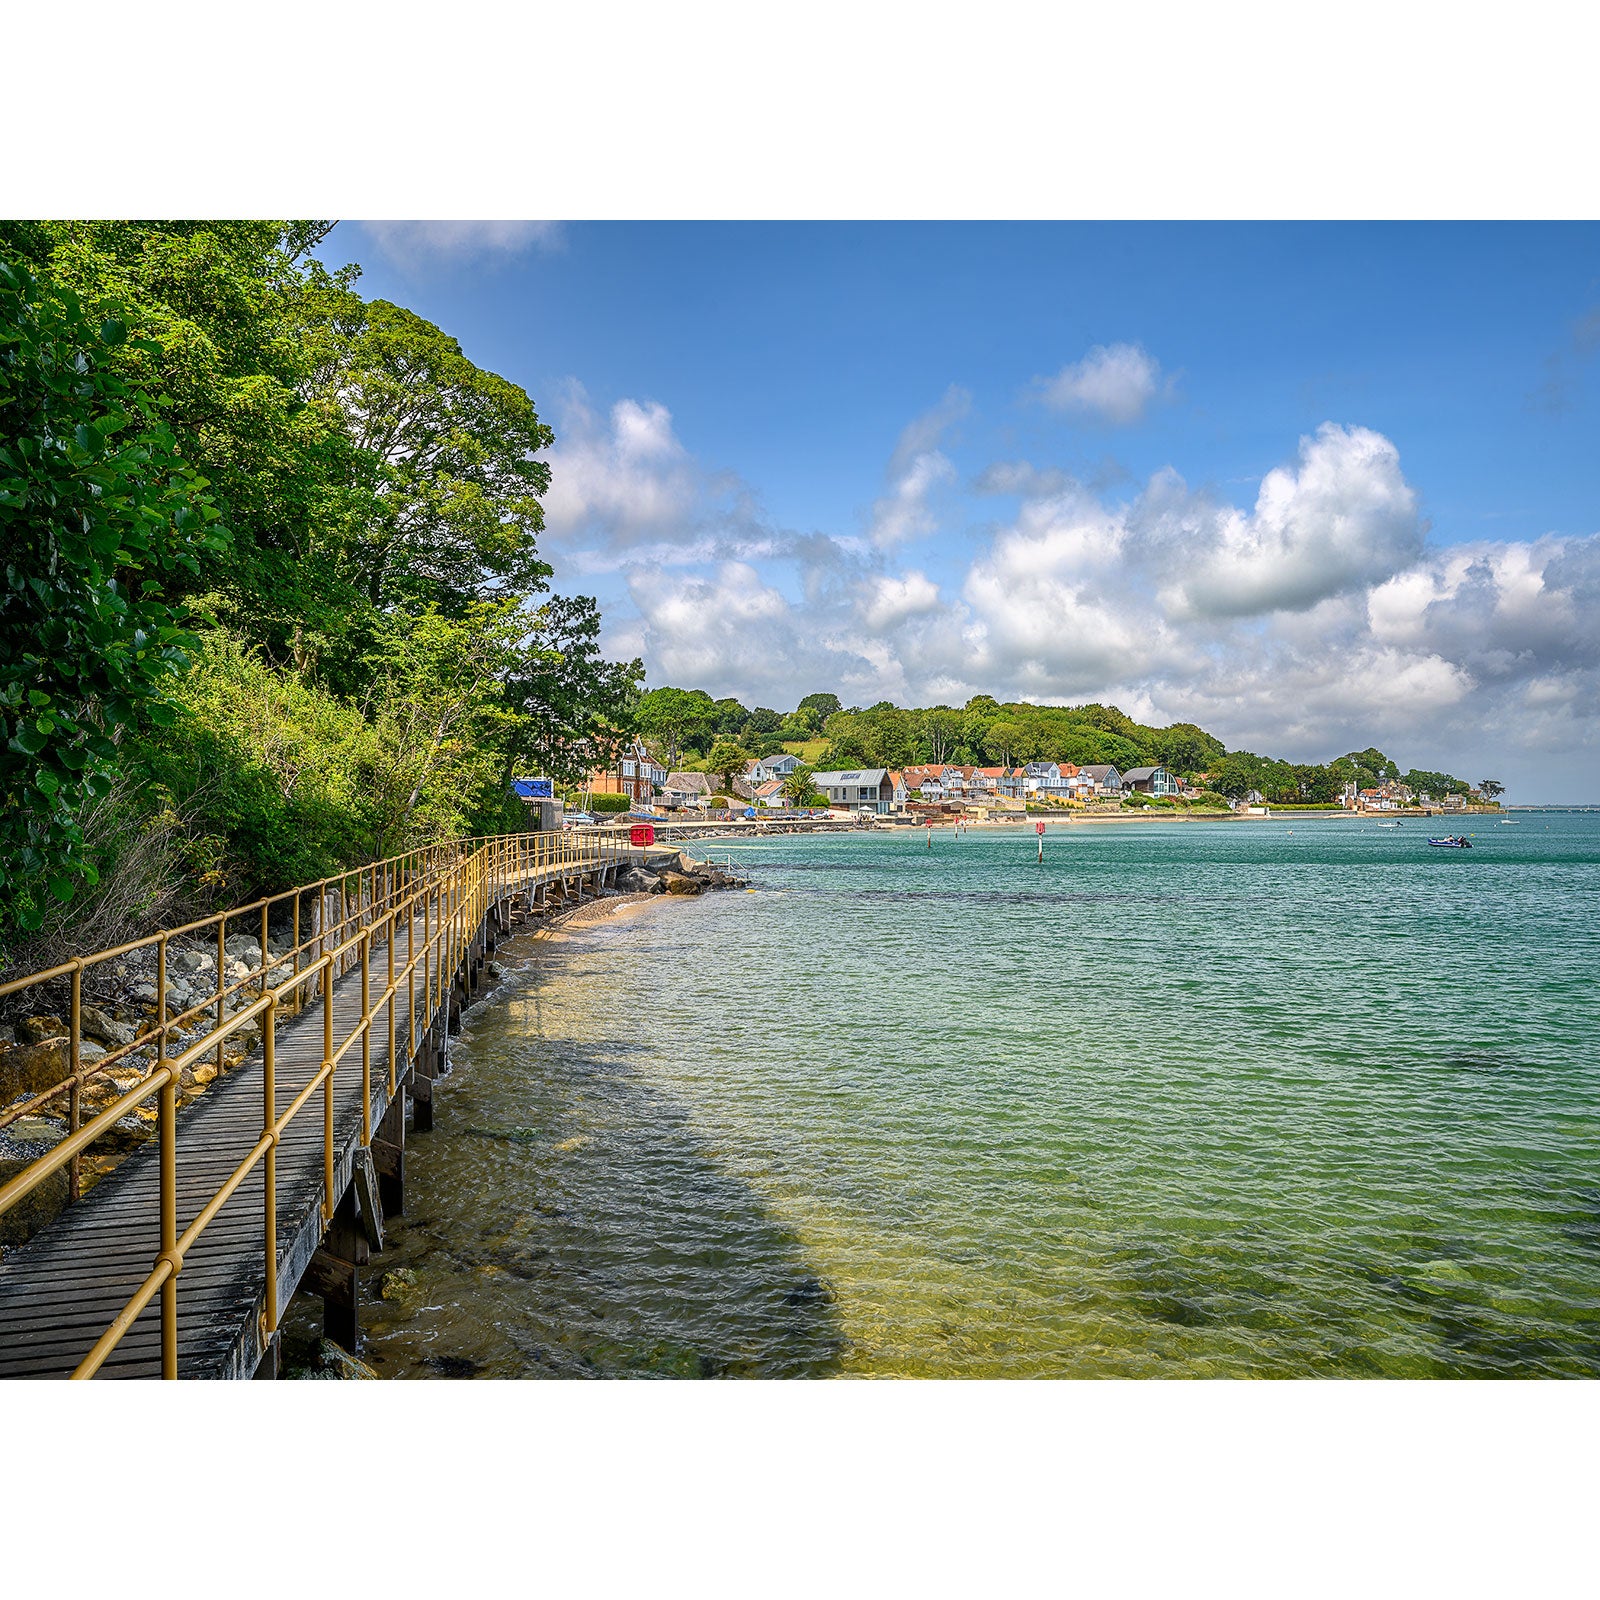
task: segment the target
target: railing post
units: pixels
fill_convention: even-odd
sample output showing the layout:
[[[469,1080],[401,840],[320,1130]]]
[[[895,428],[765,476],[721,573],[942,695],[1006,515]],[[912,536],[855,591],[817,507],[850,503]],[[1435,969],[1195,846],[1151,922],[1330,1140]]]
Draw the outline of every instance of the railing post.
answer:
[[[388,923],[387,958],[387,992],[388,998],[387,1015],[388,1037],[388,1089],[392,1101],[396,1088],[395,965],[395,946],[397,935],[396,914],[391,896]]]
[[[81,983],[82,963],[80,959],[75,962],[71,980],[69,1061],[72,1078],[69,1094],[69,1137],[77,1133],[81,1125],[81,1103],[82,1089],[80,1039],[81,1035]],[[80,1197],[81,1183],[81,1157],[76,1153],[71,1159],[69,1167],[68,1202],[74,1202]]]
[[[224,989],[226,981],[226,914],[218,921],[216,962],[217,970],[216,1027],[220,1031],[225,1022],[225,1008]],[[223,1072],[225,1063],[223,1042],[219,1037],[215,1054],[215,1065],[219,1077]]]
[[[259,994],[264,998],[267,991],[267,972],[269,961],[268,945],[269,929],[269,912],[267,903],[264,899],[261,910],[260,942],[259,942],[261,965]]]
[[[275,993],[269,997],[263,1034],[263,1132],[270,1140],[264,1156],[264,1216],[266,1281],[265,1302],[265,1333],[268,1340],[276,1333],[278,1324],[276,1261],[276,1160],[277,1141],[275,1099],[275,1037],[277,1010],[277,998]]]
[[[369,979],[371,937],[369,928],[363,934],[360,956],[362,1018],[362,1145],[371,1145],[371,1015]]]
[[[332,1032],[332,975],[333,958],[330,952],[325,958],[322,983],[322,996],[324,1012],[324,1041],[323,1066],[327,1073],[324,1083],[324,1223],[331,1222],[334,1209],[333,1184],[334,1168],[333,1144],[334,1136],[333,1059]]]
[[[162,1374],[164,1379],[176,1379],[178,1375],[178,1346],[177,1337],[178,1295],[176,1159],[176,1085],[168,1067],[169,1075],[159,1090],[160,1186],[160,1252],[172,1268],[162,1286]]]

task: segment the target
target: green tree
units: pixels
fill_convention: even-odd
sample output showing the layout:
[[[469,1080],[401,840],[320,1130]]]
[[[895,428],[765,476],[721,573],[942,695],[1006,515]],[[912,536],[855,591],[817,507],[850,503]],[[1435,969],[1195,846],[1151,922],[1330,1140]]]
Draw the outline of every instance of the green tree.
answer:
[[[752,758],[742,746],[730,740],[719,740],[711,749],[707,762],[707,771],[722,779],[725,788],[732,792],[735,779],[742,776]]]
[[[298,649],[354,632],[363,648],[359,606],[352,604],[345,554],[358,542],[375,492],[377,463],[355,442],[334,388],[318,380],[358,321],[361,303],[351,290],[355,268],[331,274],[307,254],[326,233],[328,223],[253,222],[111,222],[39,223],[30,238],[41,274],[76,294],[93,317],[118,315],[133,335],[109,358],[114,374],[159,404],[180,456],[206,479],[233,535],[227,563],[206,560],[170,579],[169,595],[180,598],[213,590],[244,632],[282,661]]]
[[[805,718],[813,734],[821,734],[829,717],[843,708],[839,698],[832,693],[816,693],[805,696],[799,703],[796,714]]]
[[[703,691],[664,687],[649,691],[641,696],[636,711],[637,728],[648,738],[659,741],[666,754],[667,766],[677,767],[684,749],[706,751],[714,738],[717,718],[715,702]]]
[[[526,595],[541,591],[552,569],[537,557],[536,536],[544,526],[539,498],[549,487],[550,467],[534,457],[554,442],[524,390],[466,359],[457,341],[412,312],[380,299],[365,305],[338,352],[318,374],[314,392],[336,405],[357,446],[377,465],[374,493],[349,556],[358,585],[374,608],[393,602],[462,613],[467,605],[493,591]]]
[[[432,610],[389,618],[379,633],[371,659],[371,682],[364,708],[375,741],[370,777],[374,823],[373,855],[385,856],[418,839],[443,839],[474,831],[474,823],[491,823],[505,807],[504,747],[513,736],[514,714],[505,700],[504,683],[514,670],[525,625],[509,602],[472,604],[461,619]]]
[[[1486,800],[1493,801],[1505,792],[1504,785],[1496,780],[1481,780],[1478,786],[1480,791]]]
[[[113,317],[95,325],[76,296],[44,283],[19,262],[0,261],[0,520],[5,626],[0,632],[0,917],[34,928],[41,918],[40,888],[63,902],[98,873],[84,851],[80,814],[93,798],[110,792],[120,738],[141,724],[171,722],[170,685],[186,668],[193,638],[168,590],[227,546],[206,482],[181,459],[171,431],[148,401],[112,371],[112,356],[129,343],[125,326]]]
[[[990,758],[1007,766],[1015,765],[1018,750],[1027,738],[1028,731],[1020,721],[1014,718],[1006,717],[994,722],[988,727],[984,739],[984,751]]]
[[[715,731],[720,736],[735,736],[743,729],[750,719],[751,713],[741,702],[734,698],[729,697],[715,701],[716,714]]]
[[[511,764],[554,777],[563,786],[579,783],[588,771],[614,762],[635,731],[635,708],[644,674],[643,661],[613,662],[603,658],[599,646],[600,614],[592,597],[549,597],[531,615],[529,632],[515,649],[516,660],[505,680],[505,700],[518,719],[511,731],[508,754]]]
[[[962,735],[962,714],[941,705],[924,712],[917,720],[917,731],[921,746],[920,753],[932,764],[942,764],[949,761]]]

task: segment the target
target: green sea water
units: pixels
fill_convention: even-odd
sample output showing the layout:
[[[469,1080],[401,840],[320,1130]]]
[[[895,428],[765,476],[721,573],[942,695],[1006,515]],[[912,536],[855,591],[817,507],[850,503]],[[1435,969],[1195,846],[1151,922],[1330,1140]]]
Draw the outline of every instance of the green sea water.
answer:
[[[1039,866],[1032,831],[878,833],[713,843],[700,852],[736,862],[756,889],[661,905],[561,940],[523,938],[502,947],[502,990],[471,1014],[431,1132],[410,1145],[406,1217],[373,1267],[408,1266],[417,1283],[370,1318],[368,1351],[381,1373],[549,1376],[1600,1376],[1600,935],[1600,815],[1523,813],[1515,827],[1470,817],[1473,851],[1430,850],[1423,823],[1386,830],[1356,819],[1053,827]]]

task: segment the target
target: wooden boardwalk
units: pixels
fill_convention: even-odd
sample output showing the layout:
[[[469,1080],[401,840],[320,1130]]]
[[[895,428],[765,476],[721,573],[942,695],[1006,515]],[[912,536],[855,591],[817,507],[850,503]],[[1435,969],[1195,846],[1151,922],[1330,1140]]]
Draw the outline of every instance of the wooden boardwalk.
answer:
[[[159,1253],[159,1151],[153,1142],[136,1151],[32,1240],[0,1261],[0,1378],[69,1376],[142,1285]],[[315,1261],[324,1266],[324,1246],[339,1228],[348,1237],[338,1254],[364,1260],[368,1244],[347,1242],[354,1223],[370,1242],[381,1238],[381,1188],[398,1197],[392,1169],[385,1184],[363,1139],[361,1046],[358,1041],[342,1058],[333,1076],[335,1221],[324,1222],[324,1090],[319,1090],[282,1133],[276,1157],[277,1304],[280,1316]],[[259,1163],[187,1252],[178,1279],[178,1374],[187,1377],[251,1377],[263,1366],[275,1370],[276,1350],[266,1328],[264,1165]],[[179,1236],[260,1140],[263,1129],[264,1068],[260,1047],[178,1116],[176,1150]],[[432,1078],[450,1023],[451,986],[430,1016],[420,970],[414,974],[416,1033],[406,1039],[411,1007],[403,985],[395,994],[396,1095],[389,1095],[388,1009],[380,1009],[371,1026],[369,1127],[390,1153],[403,1143],[407,1101],[423,1100],[431,1123]],[[275,1029],[276,1110],[279,1117],[320,1070],[323,1058],[323,1006],[320,996]],[[100,1369],[108,1378],[161,1376],[161,1302],[159,1294],[141,1313]],[[332,986],[334,1048],[359,1027],[363,1014],[360,970],[350,971]],[[518,898],[563,881],[614,868],[544,868],[515,888]],[[492,937],[496,906],[467,948],[460,977],[470,995],[473,973]],[[371,956],[372,990],[380,995],[387,980],[387,946],[375,942]],[[407,941],[403,928],[396,939],[396,971],[403,970]],[[422,918],[413,927],[416,949],[423,947]]]

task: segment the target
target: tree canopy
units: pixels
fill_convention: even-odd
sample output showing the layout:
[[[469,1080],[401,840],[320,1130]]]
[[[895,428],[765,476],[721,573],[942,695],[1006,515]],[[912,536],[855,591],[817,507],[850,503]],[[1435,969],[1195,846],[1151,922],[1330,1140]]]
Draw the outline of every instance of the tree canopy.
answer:
[[[197,892],[227,896],[279,889],[426,839],[522,822],[507,782],[520,767],[572,779],[633,736],[643,664],[606,660],[593,598],[549,595],[552,571],[539,550],[552,433],[520,386],[471,362],[455,339],[408,308],[358,295],[358,267],[328,268],[315,256],[326,222],[0,222],[0,538],[4,538],[7,627],[0,648],[6,790],[0,798],[0,946],[13,947],[60,899],[95,890],[121,846],[157,826],[180,828],[209,867]],[[86,809],[115,801],[117,818],[97,817],[94,850],[83,842]]]

